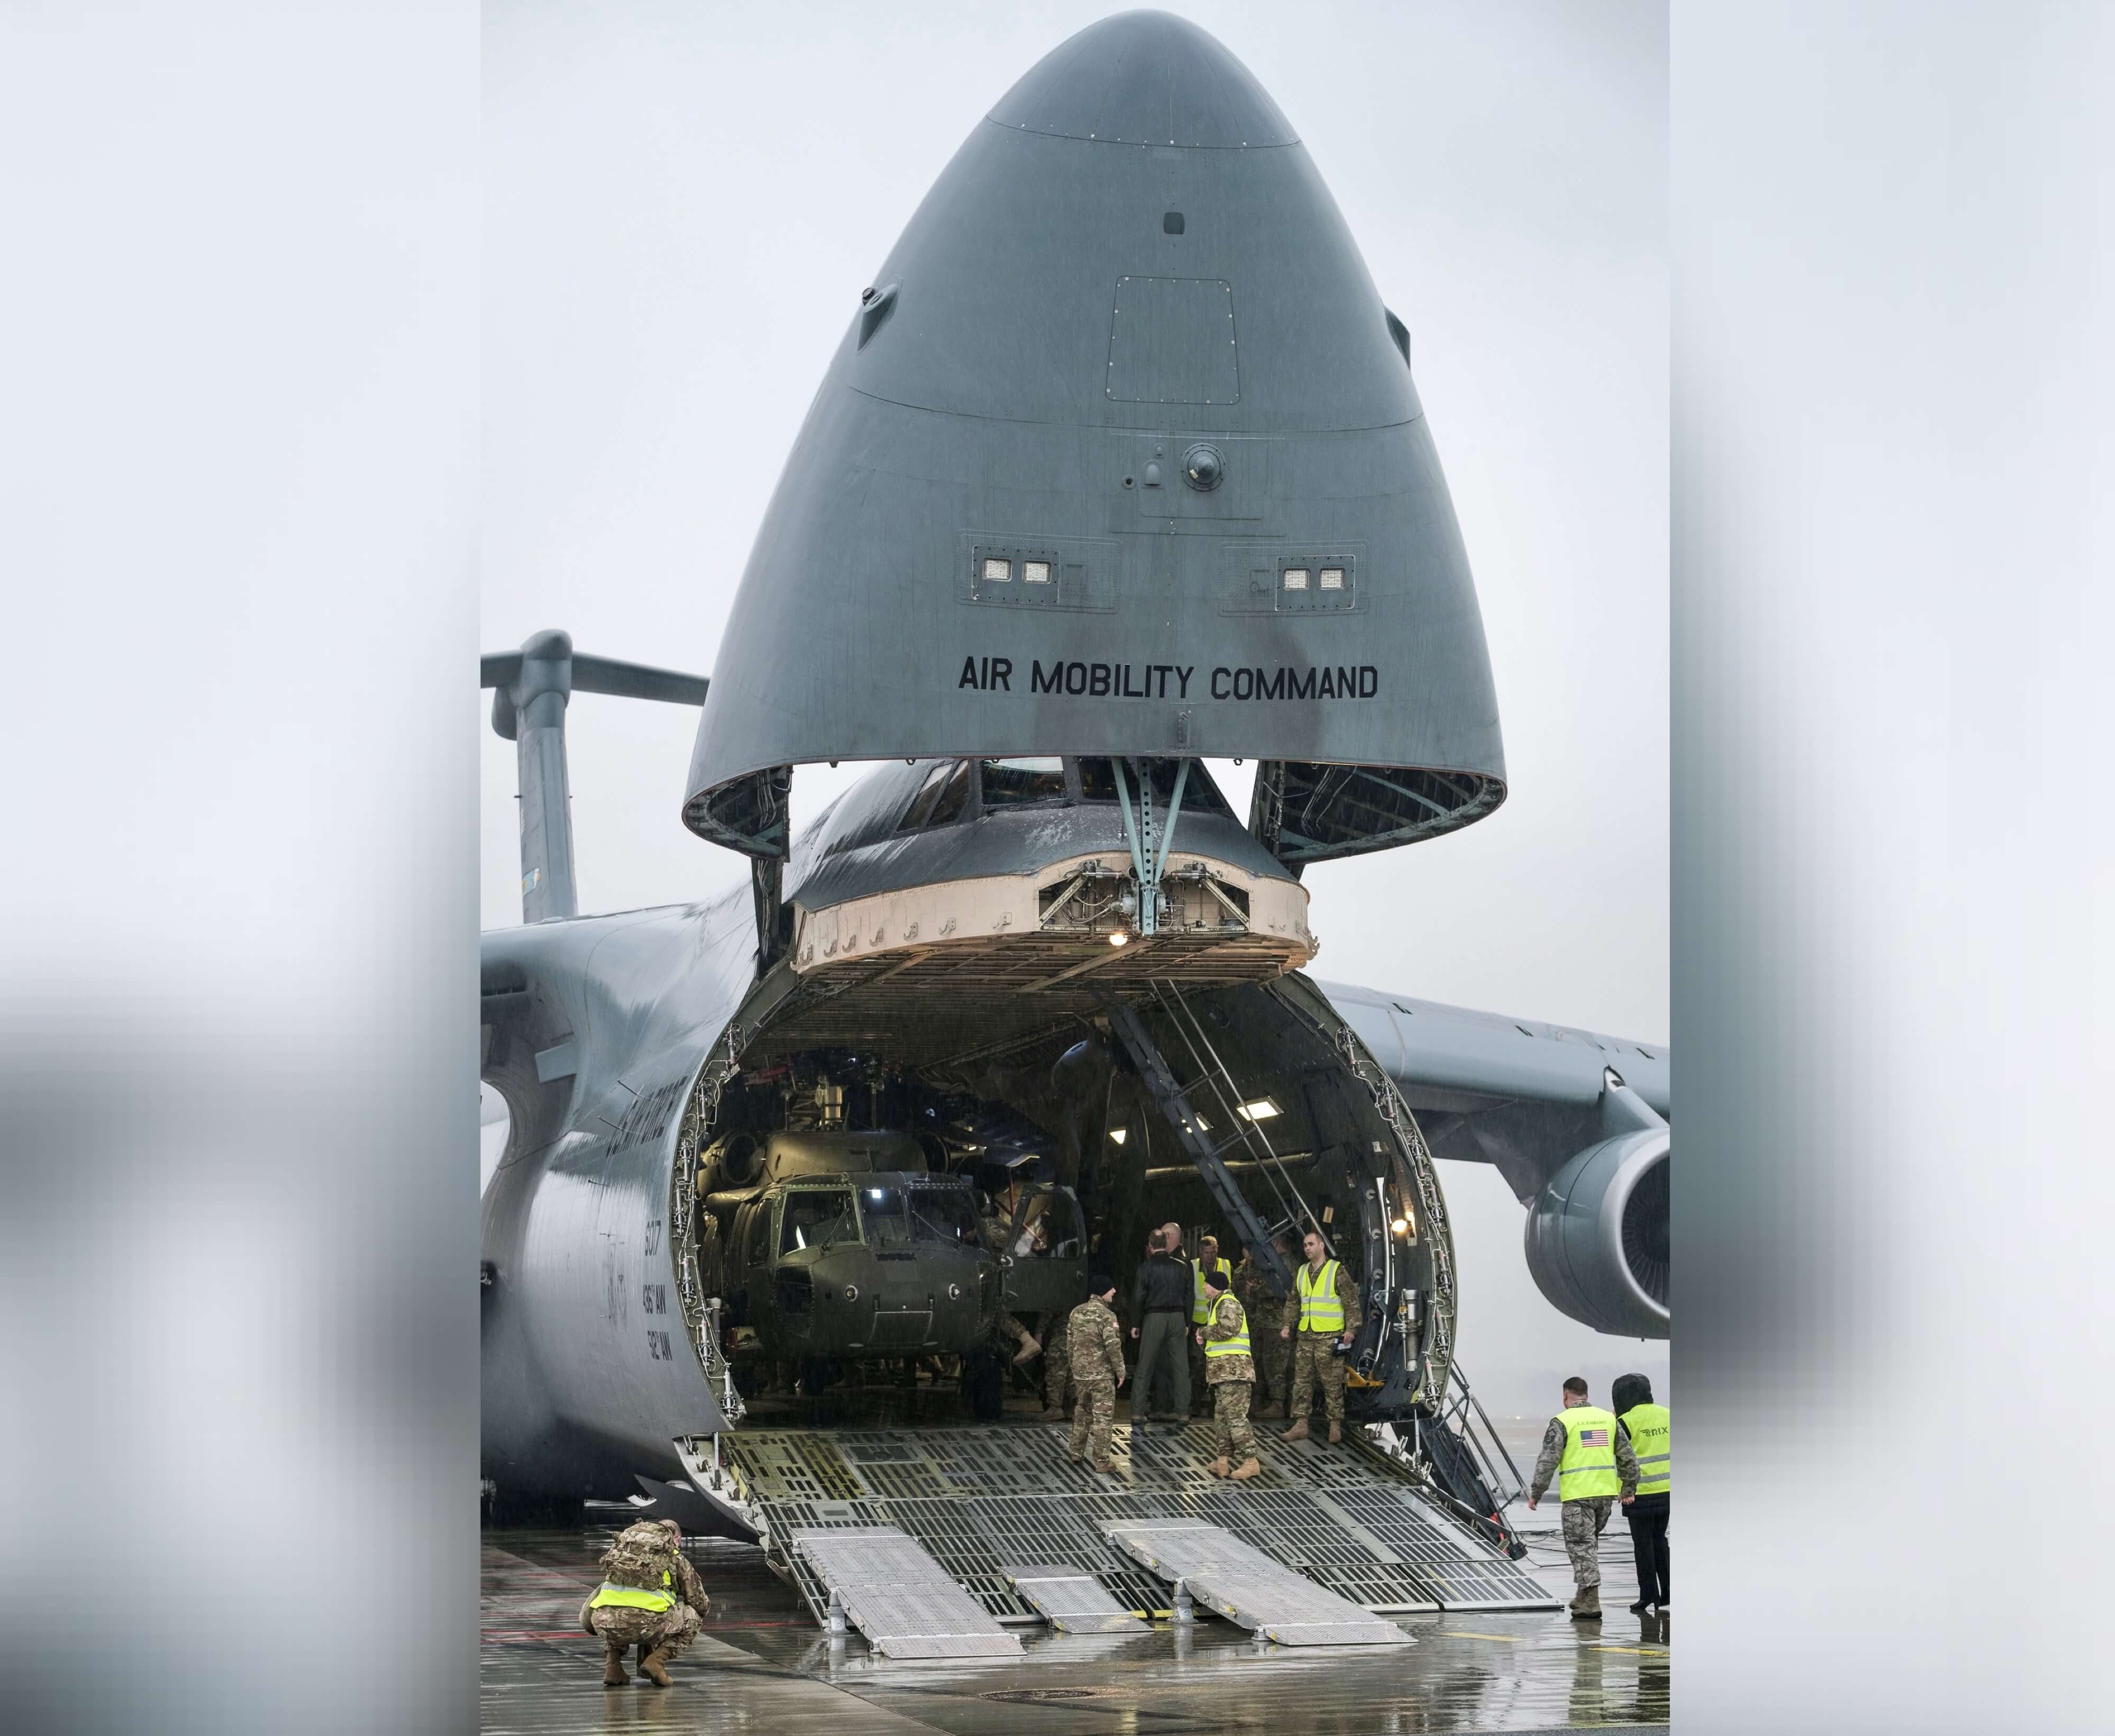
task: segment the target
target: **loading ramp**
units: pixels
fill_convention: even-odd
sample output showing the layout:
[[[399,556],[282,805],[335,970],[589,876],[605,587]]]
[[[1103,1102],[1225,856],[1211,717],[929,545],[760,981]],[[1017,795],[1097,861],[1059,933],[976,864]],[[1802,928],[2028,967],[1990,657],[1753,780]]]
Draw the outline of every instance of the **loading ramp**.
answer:
[[[837,1596],[839,1606],[879,1654],[893,1658],[1020,1657],[1020,1639],[998,1625],[981,1605],[944,1573],[917,1542],[892,1526],[796,1529],[787,1540],[791,1552],[819,1585]]]
[[[1413,1642],[1399,1627],[1263,1554],[1221,1528],[1193,1518],[1108,1521],[1101,1528],[1111,1542],[1163,1580],[1186,1586],[1191,1596],[1229,1620],[1275,1642],[1289,1645],[1407,1645]]]
[[[1262,1474],[1236,1486],[1211,1477],[1212,1426],[1200,1420],[1180,1430],[1117,1431],[1117,1451],[1130,1453],[1130,1475],[1107,1477],[1070,1460],[1068,1427],[1044,1422],[896,1429],[744,1431],[722,1437],[723,1455],[774,1564],[791,1578],[819,1623],[826,1618],[830,1592],[808,1551],[791,1547],[796,1533],[893,1528],[911,1539],[996,1623],[1039,1624],[1047,1615],[1008,1575],[1015,1564],[1065,1569],[1091,1578],[1118,1610],[1148,1617],[1168,1612],[1168,1586],[1103,1531],[1111,1522],[1188,1519],[1218,1527],[1270,1560],[1371,1613],[1554,1609],[1558,1603],[1539,1583],[1433,1500],[1409,1472],[1352,1431],[1342,1444],[1264,1438]]]

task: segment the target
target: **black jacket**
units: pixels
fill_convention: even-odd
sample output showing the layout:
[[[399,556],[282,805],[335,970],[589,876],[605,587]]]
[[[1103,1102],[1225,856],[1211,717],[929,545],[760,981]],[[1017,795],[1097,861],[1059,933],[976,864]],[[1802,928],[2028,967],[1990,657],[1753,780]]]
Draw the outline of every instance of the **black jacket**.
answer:
[[[1140,1264],[1135,1278],[1132,1300],[1132,1325],[1140,1325],[1146,1312],[1179,1310],[1186,1318],[1192,1307],[1194,1281],[1191,1266],[1186,1258],[1163,1253],[1151,1255]]]

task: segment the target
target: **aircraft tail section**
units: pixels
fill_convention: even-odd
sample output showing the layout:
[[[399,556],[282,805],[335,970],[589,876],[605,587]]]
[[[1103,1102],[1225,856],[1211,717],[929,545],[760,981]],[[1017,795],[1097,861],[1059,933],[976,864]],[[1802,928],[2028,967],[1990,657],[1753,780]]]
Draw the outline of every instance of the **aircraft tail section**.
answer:
[[[569,634],[548,630],[531,636],[517,652],[486,655],[480,659],[480,685],[494,689],[492,725],[498,735],[516,743],[524,923],[570,918],[578,914],[565,736],[565,717],[570,694],[576,690],[702,707],[709,683],[703,677],[575,653]]]

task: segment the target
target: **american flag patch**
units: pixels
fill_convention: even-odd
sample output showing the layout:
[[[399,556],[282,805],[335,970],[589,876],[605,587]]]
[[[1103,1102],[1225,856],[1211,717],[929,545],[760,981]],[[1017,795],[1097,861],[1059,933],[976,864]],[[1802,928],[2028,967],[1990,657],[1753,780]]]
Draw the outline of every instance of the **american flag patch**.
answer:
[[[1606,1429],[1588,1427],[1581,1429],[1579,1432],[1581,1443],[1585,1445],[1604,1445],[1609,1444],[1609,1434]]]

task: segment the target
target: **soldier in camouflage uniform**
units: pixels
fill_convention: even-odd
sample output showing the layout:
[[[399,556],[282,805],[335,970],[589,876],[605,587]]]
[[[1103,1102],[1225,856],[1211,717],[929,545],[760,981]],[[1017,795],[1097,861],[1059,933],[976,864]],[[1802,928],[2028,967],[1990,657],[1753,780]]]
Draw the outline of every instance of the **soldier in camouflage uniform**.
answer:
[[[1062,1421],[1067,1413],[1072,1385],[1070,1370],[1070,1340],[1066,1315],[1053,1312],[1045,1317],[1042,1323],[1044,1338],[1046,1406],[1045,1421]]]
[[[1012,1313],[1002,1308],[996,1317],[989,1347],[1001,1356],[1012,1351],[1011,1360],[1017,1365],[1030,1361],[1043,1349],[1043,1345]],[[981,1244],[997,1257],[1007,1253],[1011,1212],[1002,1212],[995,1208],[981,1217],[979,1233]]]
[[[600,1559],[605,1581],[580,1607],[583,1631],[603,1641],[605,1649],[605,1688],[624,1687],[630,1680],[623,1667],[625,1654],[634,1643],[639,1647],[640,1674],[658,1688],[672,1686],[664,1668],[695,1638],[710,1603],[695,1569],[680,1550],[681,1532],[675,1521],[645,1521],[626,1528]]]
[[[1214,1429],[1218,1456],[1208,1468],[1213,1475],[1244,1481],[1260,1473],[1249,1413],[1255,1375],[1247,1320],[1241,1303],[1230,1290],[1231,1278],[1221,1270],[1207,1271],[1204,1280],[1209,1296],[1210,1319],[1195,1335],[1204,1358],[1206,1382],[1214,1403]]]
[[[1328,1257],[1326,1244],[1317,1232],[1309,1231],[1302,1242],[1306,1263],[1296,1270],[1296,1292],[1287,1301],[1280,1339],[1292,1341],[1294,1356],[1290,1411],[1293,1421],[1284,1434],[1291,1441],[1307,1438],[1314,1386],[1318,1380],[1323,1386],[1330,1441],[1342,1441],[1347,1368],[1340,1350],[1350,1347],[1362,1321],[1357,1285],[1341,1262]]]
[[[1234,1271],[1232,1286],[1255,1336],[1255,1400],[1259,1412],[1269,1415],[1274,1404],[1282,1413],[1286,1400],[1287,1351],[1277,1338],[1280,1329],[1285,1323],[1283,1301],[1273,1293],[1264,1267],[1246,1250]],[[1279,1254],[1289,1267],[1293,1262],[1282,1236],[1273,1239]]]
[[[1232,1266],[1220,1256],[1217,1238],[1208,1234],[1200,1237],[1198,1257],[1192,1264],[1194,1303],[1191,1315],[1191,1335],[1187,1349],[1193,1417],[1213,1415],[1200,1333],[1209,1320],[1210,1303],[1204,1287],[1204,1275],[1209,1268],[1221,1271],[1231,1279]]]
[[[1112,1308],[1117,1287],[1113,1279],[1099,1273],[1090,1280],[1090,1298],[1072,1311],[1067,1321],[1070,1366],[1076,1396],[1070,1455],[1076,1463],[1090,1454],[1096,1470],[1113,1475],[1120,1468],[1112,1457],[1111,1440],[1116,1394],[1128,1376],[1122,1349],[1122,1332]]]
[[[1598,1541],[1618,1501],[1628,1507],[1635,1500],[1640,1470],[1627,1434],[1612,1413],[1590,1405],[1586,1381],[1576,1376],[1563,1382],[1562,1412],[1549,1423],[1530,1485],[1529,1507],[1535,1509],[1554,1475],[1558,1485],[1563,1539],[1577,1589],[1569,1610],[1575,1619],[1594,1619],[1600,1616]]]

